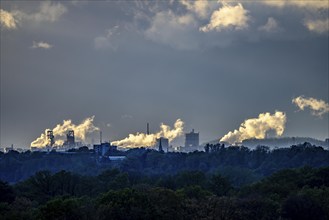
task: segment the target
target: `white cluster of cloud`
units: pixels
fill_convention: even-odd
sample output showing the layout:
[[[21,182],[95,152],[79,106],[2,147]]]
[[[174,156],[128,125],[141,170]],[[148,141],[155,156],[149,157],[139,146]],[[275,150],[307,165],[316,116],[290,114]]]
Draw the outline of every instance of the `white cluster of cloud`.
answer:
[[[27,13],[20,10],[13,11],[13,12],[19,19],[24,21],[41,22],[54,22],[58,20],[64,14],[68,11],[66,7],[62,4],[59,2],[55,3],[50,1],[42,1],[39,6],[38,10],[36,12],[32,13]]]
[[[226,3],[223,3],[223,6],[217,10],[212,13],[210,20],[208,24],[202,27],[200,27],[200,31],[204,32],[208,32],[213,30],[220,31],[224,29],[232,27],[232,28],[236,30],[243,29],[247,27],[248,27],[248,23],[247,23],[249,19],[248,13],[249,13],[240,3],[234,6],[230,5]]]
[[[49,1],[45,1],[41,3],[41,4],[38,12],[30,15],[33,20],[40,22],[45,21],[54,22],[58,20],[63,14],[67,12],[67,8],[59,2],[55,3],[53,3]]]
[[[14,17],[14,15],[9,12],[2,9],[0,9],[0,22],[1,26],[7,29],[15,29],[17,26],[17,22]]]
[[[275,32],[279,30],[280,29],[278,23],[273,17],[269,17],[266,24],[262,26],[261,25],[258,29],[261,31],[264,31],[269,33],[271,32]]]
[[[96,37],[94,40],[94,45],[95,49],[109,49],[109,48],[114,50],[118,48],[117,47],[118,45],[114,42],[118,39],[116,39],[120,34],[119,27],[118,25],[106,30],[106,34],[102,36]]]
[[[225,46],[232,41],[232,36],[224,34],[214,40],[215,37],[207,34],[204,32],[213,32],[228,29],[232,31],[237,30],[246,29],[248,26],[249,17],[242,4],[232,4],[201,0],[193,1],[183,0],[185,1],[178,1],[179,5],[183,6],[187,10],[176,10],[181,7],[171,8],[170,4],[166,10],[162,7],[151,7],[148,5],[141,7],[144,11],[146,7],[150,9],[145,13],[139,12],[137,17],[150,25],[142,32],[145,37],[155,42],[171,46],[171,47],[182,50],[191,50],[200,48],[201,45],[208,45],[205,41],[218,46]],[[209,37],[212,39],[207,39]]]
[[[0,9],[0,18],[1,26],[5,27],[7,29],[13,29],[17,28],[17,23],[31,22],[35,23],[48,22],[54,22],[58,20],[64,14],[68,11],[66,7],[62,4],[59,2],[55,3],[50,1],[42,1],[39,6],[38,10],[34,12],[28,13],[24,11],[20,10],[14,10],[9,12],[2,9]]]
[[[306,108],[310,108],[312,112],[313,115],[321,117],[324,114],[329,113],[329,104],[322,100],[320,100],[313,98],[308,98],[303,96],[299,96],[299,97],[293,99],[292,102],[293,103],[301,110],[303,110]]]
[[[284,7],[294,7],[294,10],[300,10],[307,18],[303,18],[298,25],[303,22],[307,30],[313,32],[320,34],[328,33],[329,28],[328,19],[323,12],[329,8],[328,0],[267,0],[256,2],[232,0],[221,0],[217,1],[199,0],[193,1],[183,0],[178,3],[185,7],[187,12],[171,9],[165,10],[160,7],[155,7],[159,12],[152,11],[153,17],[149,18],[150,26],[145,32],[146,37],[160,43],[169,45],[175,48],[182,49],[192,49],[199,48],[200,45],[205,45],[204,41],[207,41],[214,35],[206,33],[213,32],[223,32],[218,37],[217,43],[212,41],[214,45],[222,46],[222,42],[227,41],[225,33],[240,30],[239,34],[246,34],[250,28],[255,28],[251,25],[256,23],[256,20],[253,9],[255,4],[266,5],[279,10]],[[270,16],[266,23],[256,29],[261,32],[272,33],[280,32],[283,30],[289,30],[282,27],[277,20]],[[180,18],[188,18],[189,22],[183,24],[179,22]],[[196,32],[201,32],[205,34],[201,35]],[[223,30],[230,30],[225,32]],[[248,35],[252,33],[248,32]]]
[[[196,42],[193,37],[192,32],[190,36],[188,33],[194,30],[196,24],[195,19],[192,14],[181,15],[176,15],[173,11],[169,10],[170,11],[163,11],[156,13],[152,20],[150,27],[144,32],[145,37],[153,41],[169,45],[179,49],[189,49],[197,47]]]
[[[311,20],[306,20],[304,24],[307,28],[310,31],[315,32],[320,34],[324,33],[328,33],[329,31],[329,18],[325,19],[321,19]]]
[[[162,137],[168,138],[170,142],[171,141],[180,136],[183,134],[184,123],[181,119],[177,119],[175,123],[174,122],[174,127],[172,130],[169,126],[162,123],[160,126],[160,131],[154,134],[147,134],[143,133],[129,134],[129,136],[121,140],[115,141],[114,140],[111,144],[124,148],[129,148],[148,147],[152,147],[156,143],[156,139]]]
[[[323,20],[319,14],[318,9],[327,9],[328,5],[326,1],[318,0],[314,1],[286,0],[267,0],[256,2],[232,0],[220,0],[216,1],[202,0],[185,0],[175,1],[174,0],[167,2],[159,1],[139,1],[135,2],[137,8],[134,12],[135,23],[141,24],[142,28],[139,25],[135,28],[142,33],[146,38],[158,43],[168,45],[174,48],[184,50],[198,49],[202,46],[210,44],[212,46],[226,46],[234,42],[236,37],[246,37],[249,39],[258,39],[257,32],[274,33],[289,29],[282,28],[278,21],[270,16],[264,25],[255,27],[252,25],[256,23],[256,16],[253,10],[256,4],[279,8],[291,6],[304,11],[313,16],[313,20],[308,19],[304,24],[309,31],[315,32],[322,34],[328,31],[328,20]],[[94,39],[94,44],[96,49],[116,49],[118,45],[111,29],[105,36],[99,36]],[[239,31],[238,35],[231,35],[232,31]],[[215,39],[213,32],[221,32]],[[254,32],[249,32],[251,28],[256,28]]]
[[[46,49],[50,49],[54,46],[50,44],[49,43],[43,42],[42,41],[38,42],[33,41],[33,44],[31,48],[35,49],[39,48]]]
[[[64,142],[66,135],[69,130],[73,130],[74,132],[75,138],[80,141],[85,141],[87,135],[95,131],[99,130],[100,129],[93,124],[94,116],[93,116],[86,118],[83,122],[77,125],[73,124],[71,120],[64,120],[62,124],[60,124],[56,125],[53,129],[46,129],[44,133],[43,133],[35,140],[31,143],[31,147],[44,147],[48,145],[49,144],[47,138],[47,132],[48,130],[52,130],[55,138],[55,145],[62,145]]]
[[[208,14],[209,16],[210,7],[211,7],[209,2],[204,0],[199,0],[191,1],[187,0],[183,0],[179,2],[186,7],[189,10],[193,12],[198,16],[201,18],[207,18]]]
[[[296,7],[305,10],[310,11],[314,18],[312,19],[308,18],[305,22],[303,22],[305,26],[309,31],[318,33],[319,34],[328,33],[329,29],[329,26],[328,11],[326,13],[326,18],[323,17],[323,13],[319,12],[322,10],[327,10],[329,9],[329,4],[328,0],[266,0],[262,1],[259,1],[262,3],[271,6],[277,7],[279,8],[291,6],[289,7]]]
[[[231,131],[221,138],[220,141],[227,142],[231,144],[243,142],[241,141],[252,138],[261,139],[265,139],[267,132],[271,131],[275,131],[276,135],[281,136],[285,130],[286,116],[284,112],[278,111],[274,113],[276,114],[264,113],[259,114],[258,118],[253,118],[245,120],[240,126],[238,130]]]
[[[329,5],[327,0],[261,0],[263,1],[259,1],[259,2],[267,5],[281,8],[282,7],[289,6],[293,6],[301,8],[320,9],[324,9],[329,8]]]

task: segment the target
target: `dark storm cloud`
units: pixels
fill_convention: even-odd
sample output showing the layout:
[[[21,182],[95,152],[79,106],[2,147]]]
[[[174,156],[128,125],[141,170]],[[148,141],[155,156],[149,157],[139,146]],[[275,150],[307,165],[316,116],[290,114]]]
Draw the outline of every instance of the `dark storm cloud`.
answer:
[[[158,128],[160,123],[173,124],[177,118],[181,118],[185,123],[186,130],[193,128],[201,132],[201,141],[217,139],[240,125],[246,118],[256,118],[260,112],[286,111],[287,119],[286,135],[311,136],[322,139],[328,136],[327,115],[321,119],[315,119],[301,112],[296,113],[290,99],[302,95],[328,100],[328,47],[327,34],[311,31],[305,25],[306,20],[325,20],[323,14],[313,9],[301,9],[296,6],[275,7],[261,4],[242,2],[243,7],[249,11],[248,27],[241,30],[230,27],[218,31],[202,32],[198,29],[208,24],[213,11],[220,9],[221,5],[217,3],[211,6],[206,17],[200,17],[194,10],[176,1],[171,4],[163,1],[152,3],[124,1],[98,1],[77,5],[65,2],[53,2],[49,5],[61,4],[67,10],[54,20],[44,19],[40,22],[23,17],[15,30],[1,30],[1,147],[13,143],[20,146],[28,146],[45,128],[53,127],[65,119],[71,119],[76,123],[95,114],[95,124],[103,130],[104,139],[118,140],[138,131],[145,131],[146,121],[154,128]],[[30,16],[40,12],[41,2],[26,3],[16,2],[6,2],[0,6],[5,11],[12,12],[18,10]],[[259,28],[266,25],[271,16],[277,23],[278,31],[264,31]],[[32,50],[33,41],[50,43],[53,47],[49,50]],[[129,120],[122,115],[133,115]]]

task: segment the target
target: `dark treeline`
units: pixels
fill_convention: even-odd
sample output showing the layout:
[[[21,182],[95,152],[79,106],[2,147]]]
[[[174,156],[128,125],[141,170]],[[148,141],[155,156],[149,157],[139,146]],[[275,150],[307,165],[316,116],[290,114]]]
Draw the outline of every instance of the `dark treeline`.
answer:
[[[297,169],[286,169],[275,173],[255,183],[240,188],[234,187],[228,179],[217,173],[208,174],[199,170],[195,171],[182,171],[172,175],[158,175],[154,176],[124,172],[117,169],[111,169],[94,176],[84,176],[66,171],[62,171],[53,174],[48,171],[40,171],[24,181],[11,185],[0,181],[0,213],[1,219],[44,219],[48,220],[57,219],[149,219],[221,219],[225,220],[290,219],[324,220],[329,218],[329,167],[318,168],[304,167]]]
[[[90,150],[84,148],[64,154],[55,152],[46,153],[44,152],[31,152],[19,153],[14,151],[4,154],[0,154],[0,179],[10,183],[15,183],[26,179],[33,175],[37,172],[43,170],[47,170],[54,173],[64,170],[87,176],[93,175],[97,175],[107,169],[118,168],[120,171],[138,175],[140,173],[150,176],[165,175],[174,175],[182,171],[199,170],[206,174],[212,174],[218,172],[230,180],[234,187],[239,187],[259,180],[277,171],[288,168],[297,168],[305,166],[316,167],[320,167],[329,166],[329,151],[307,143],[298,145],[294,145],[289,148],[280,148],[272,150],[265,146],[259,146],[254,150],[244,147],[226,147],[220,144],[205,146],[205,152],[179,153],[170,152],[164,153],[149,149],[133,149],[123,152],[114,152],[117,154],[126,156],[125,160],[121,162],[114,162],[106,160],[101,161],[97,160],[98,157]]]
[[[165,153],[147,149],[132,149],[125,152],[113,152],[117,155],[126,155],[126,160],[114,162],[106,159],[100,160],[93,151],[83,148],[66,153],[49,152],[51,153],[33,152],[20,153],[13,151],[0,155],[0,219],[7,219],[138,219],[248,219],[329,219],[329,152],[322,148],[305,143],[297,146],[272,150],[264,146],[260,146],[253,150],[243,147],[227,147],[219,144],[205,146],[205,152],[179,153]]]

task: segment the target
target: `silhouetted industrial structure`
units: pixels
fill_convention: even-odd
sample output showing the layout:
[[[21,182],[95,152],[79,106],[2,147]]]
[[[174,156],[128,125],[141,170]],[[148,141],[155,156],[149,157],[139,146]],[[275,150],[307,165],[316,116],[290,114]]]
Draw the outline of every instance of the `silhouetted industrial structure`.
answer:
[[[47,130],[47,134],[48,146],[52,147],[55,143],[53,132],[52,130]]]
[[[164,152],[164,150],[168,150],[169,146],[169,139],[163,137],[159,137],[161,138],[156,139],[156,143],[154,147],[159,150],[159,151]]]
[[[111,145],[111,143],[105,142],[107,143],[95,144],[94,143],[93,148],[95,152],[98,156],[107,156],[111,153],[115,151],[117,151],[117,146]]]
[[[188,148],[196,148],[196,150],[199,146],[199,133],[195,133],[193,128],[192,131],[190,133],[186,133],[185,136],[185,147]]]
[[[67,138],[68,139],[64,142],[64,146],[75,146],[75,139],[74,132],[73,130],[69,130],[66,136]]]
[[[161,137],[159,140],[159,152],[163,152],[162,144],[161,141]]]

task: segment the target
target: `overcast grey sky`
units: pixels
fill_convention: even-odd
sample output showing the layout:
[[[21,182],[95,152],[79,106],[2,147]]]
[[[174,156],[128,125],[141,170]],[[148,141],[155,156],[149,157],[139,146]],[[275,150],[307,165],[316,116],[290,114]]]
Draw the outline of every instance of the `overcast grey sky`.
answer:
[[[161,122],[172,126],[178,117],[184,121],[186,132],[193,128],[200,133],[201,142],[217,139],[238,128],[245,119],[258,117],[259,113],[281,111],[286,114],[287,119],[283,136],[308,136],[320,139],[328,138],[328,112],[320,116],[312,115],[310,110],[299,111],[291,100],[299,96],[311,97],[328,102],[328,7],[328,1],[228,1],[224,2],[190,1],[60,1],[1,1],[1,148],[13,144],[19,147],[28,146],[47,128],[52,128],[65,119],[71,119],[77,124],[86,118],[95,115],[94,124],[102,130],[104,139],[119,140],[131,133],[146,131],[146,122],[150,123],[151,131],[157,131]]]

